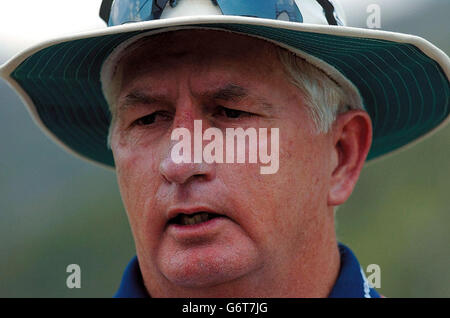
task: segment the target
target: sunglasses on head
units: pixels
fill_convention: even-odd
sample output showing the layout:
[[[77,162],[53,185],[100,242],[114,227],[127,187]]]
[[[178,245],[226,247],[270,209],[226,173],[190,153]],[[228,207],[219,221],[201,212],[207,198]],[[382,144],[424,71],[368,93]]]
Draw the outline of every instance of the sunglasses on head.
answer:
[[[163,11],[167,6],[174,8],[180,2],[186,0],[103,0],[100,10],[100,16],[109,26],[113,26],[135,22],[155,20],[160,18]],[[279,19],[288,20],[294,22],[303,22],[303,18],[301,13],[294,0],[210,0],[214,5],[218,7],[224,15],[244,16],[271,19]]]

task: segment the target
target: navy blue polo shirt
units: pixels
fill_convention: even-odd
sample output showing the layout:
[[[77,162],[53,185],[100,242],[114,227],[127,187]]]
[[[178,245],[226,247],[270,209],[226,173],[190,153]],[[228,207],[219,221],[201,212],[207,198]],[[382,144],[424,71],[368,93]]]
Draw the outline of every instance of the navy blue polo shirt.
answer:
[[[371,288],[359,263],[352,251],[343,244],[339,244],[339,249],[341,262],[339,274],[335,284],[329,295],[329,298],[380,298],[380,296],[376,290]],[[114,297],[119,298],[148,298],[149,296],[144,285],[138,262],[135,255],[126,268],[119,288]]]

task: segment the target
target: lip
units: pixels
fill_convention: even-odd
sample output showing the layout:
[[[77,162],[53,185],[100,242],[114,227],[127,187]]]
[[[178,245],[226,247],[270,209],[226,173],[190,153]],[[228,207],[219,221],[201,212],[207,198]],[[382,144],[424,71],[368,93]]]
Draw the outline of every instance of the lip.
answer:
[[[224,216],[225,217],[217,217],[204,222],[192,225],[168,224],[167,233],[172,237],[178,242],[189,243],[201,242],[211,239],[221,232],[222,227],[227,226],[227,223],[231,221],[228,217]]]
[[[166,229],[169,235],[174,237],[178,241],[189,241],[197,239],[206,239],[220,232],[220,228],[230,221],[232,221],[227,215],[222,212],[205,205],[198,205],[196,206],[180,206],[170,209],[167,214],[167,218]],[[192,225],[181,225],[168,222],[181,213],[188,215],[194,214],[199,212],[206,212],[216,214],[219,216],[204,222]]]
[[[228,217],[228,216],[206,206],[197,206],[193,207],[180,207],[174,208],[169,210],[167,214],[167,222],[181,213],[188,215],[191,215],[200,212],[206,212],[219,215],[221,216]]]

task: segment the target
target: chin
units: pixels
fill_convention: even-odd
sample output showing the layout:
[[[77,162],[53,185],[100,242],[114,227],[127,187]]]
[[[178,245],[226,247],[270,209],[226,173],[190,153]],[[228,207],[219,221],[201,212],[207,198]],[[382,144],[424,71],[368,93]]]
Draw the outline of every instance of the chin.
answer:
[[[220,254],[215,251],[207,253],[206,251],[186,253],[176,253],[170,257],[163,258],[159,265],[161,273],[171,282],[175,285],[185,288],[208,288],[223,284],[243,278],[258,268],[258,262],[255,254],[250,252],[245,255],[238,253],[228,253],[222,250]]]

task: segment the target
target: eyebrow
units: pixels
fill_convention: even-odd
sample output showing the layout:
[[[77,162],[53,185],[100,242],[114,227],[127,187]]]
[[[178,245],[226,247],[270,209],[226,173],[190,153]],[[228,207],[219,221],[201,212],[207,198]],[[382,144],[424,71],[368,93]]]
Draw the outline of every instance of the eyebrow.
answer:
[[[152,96],[141,91],[133,91],[129,93],[124,97],[120,99],[119,104],[118,110],[123,111],[138,104],[151,104],[155,102],[161,98],[158,96]]]
[[[239,101],[247,97],[251,97],[248,90],[241,86],[234,84],[229,84],[224,87],[216,90],[212,92],[207,92],[202,95],[205,96],[211,97],[214,99],[218,99],[226,101]],[[257,96],[253,98],[259,102],[262,106],[264,110],[269,111],[273,111],[274,109],[273,105],[264,98]]]
[[[209,96],[213,98],[214,99],[219,99],[228,101],[229,100],[240,100],[246,97],[248,97],[248,90],[238,85],[233,84],[229,84],[224,87],[214,91],[212,93],[208,92],[204,93],[203,95]]]
[[[249,93],[248,89],[236,84],[227,84],[226,86],[213,90],[208,91],[201,94],[201,96],[216,99],[227,101],[233,101],[237,102],[243,99],[251,96]],[[156,102],[164,99],[164,95],[151,95],[146,93],[142,91],[137,90],[129,93],[124,97],[120,99],[118,110],[123,111],[138,104],[149,105]],[[257,96],[253,98],[260,103],[264,110],[269,111],[274,111],[274,106],[263,97]]]

